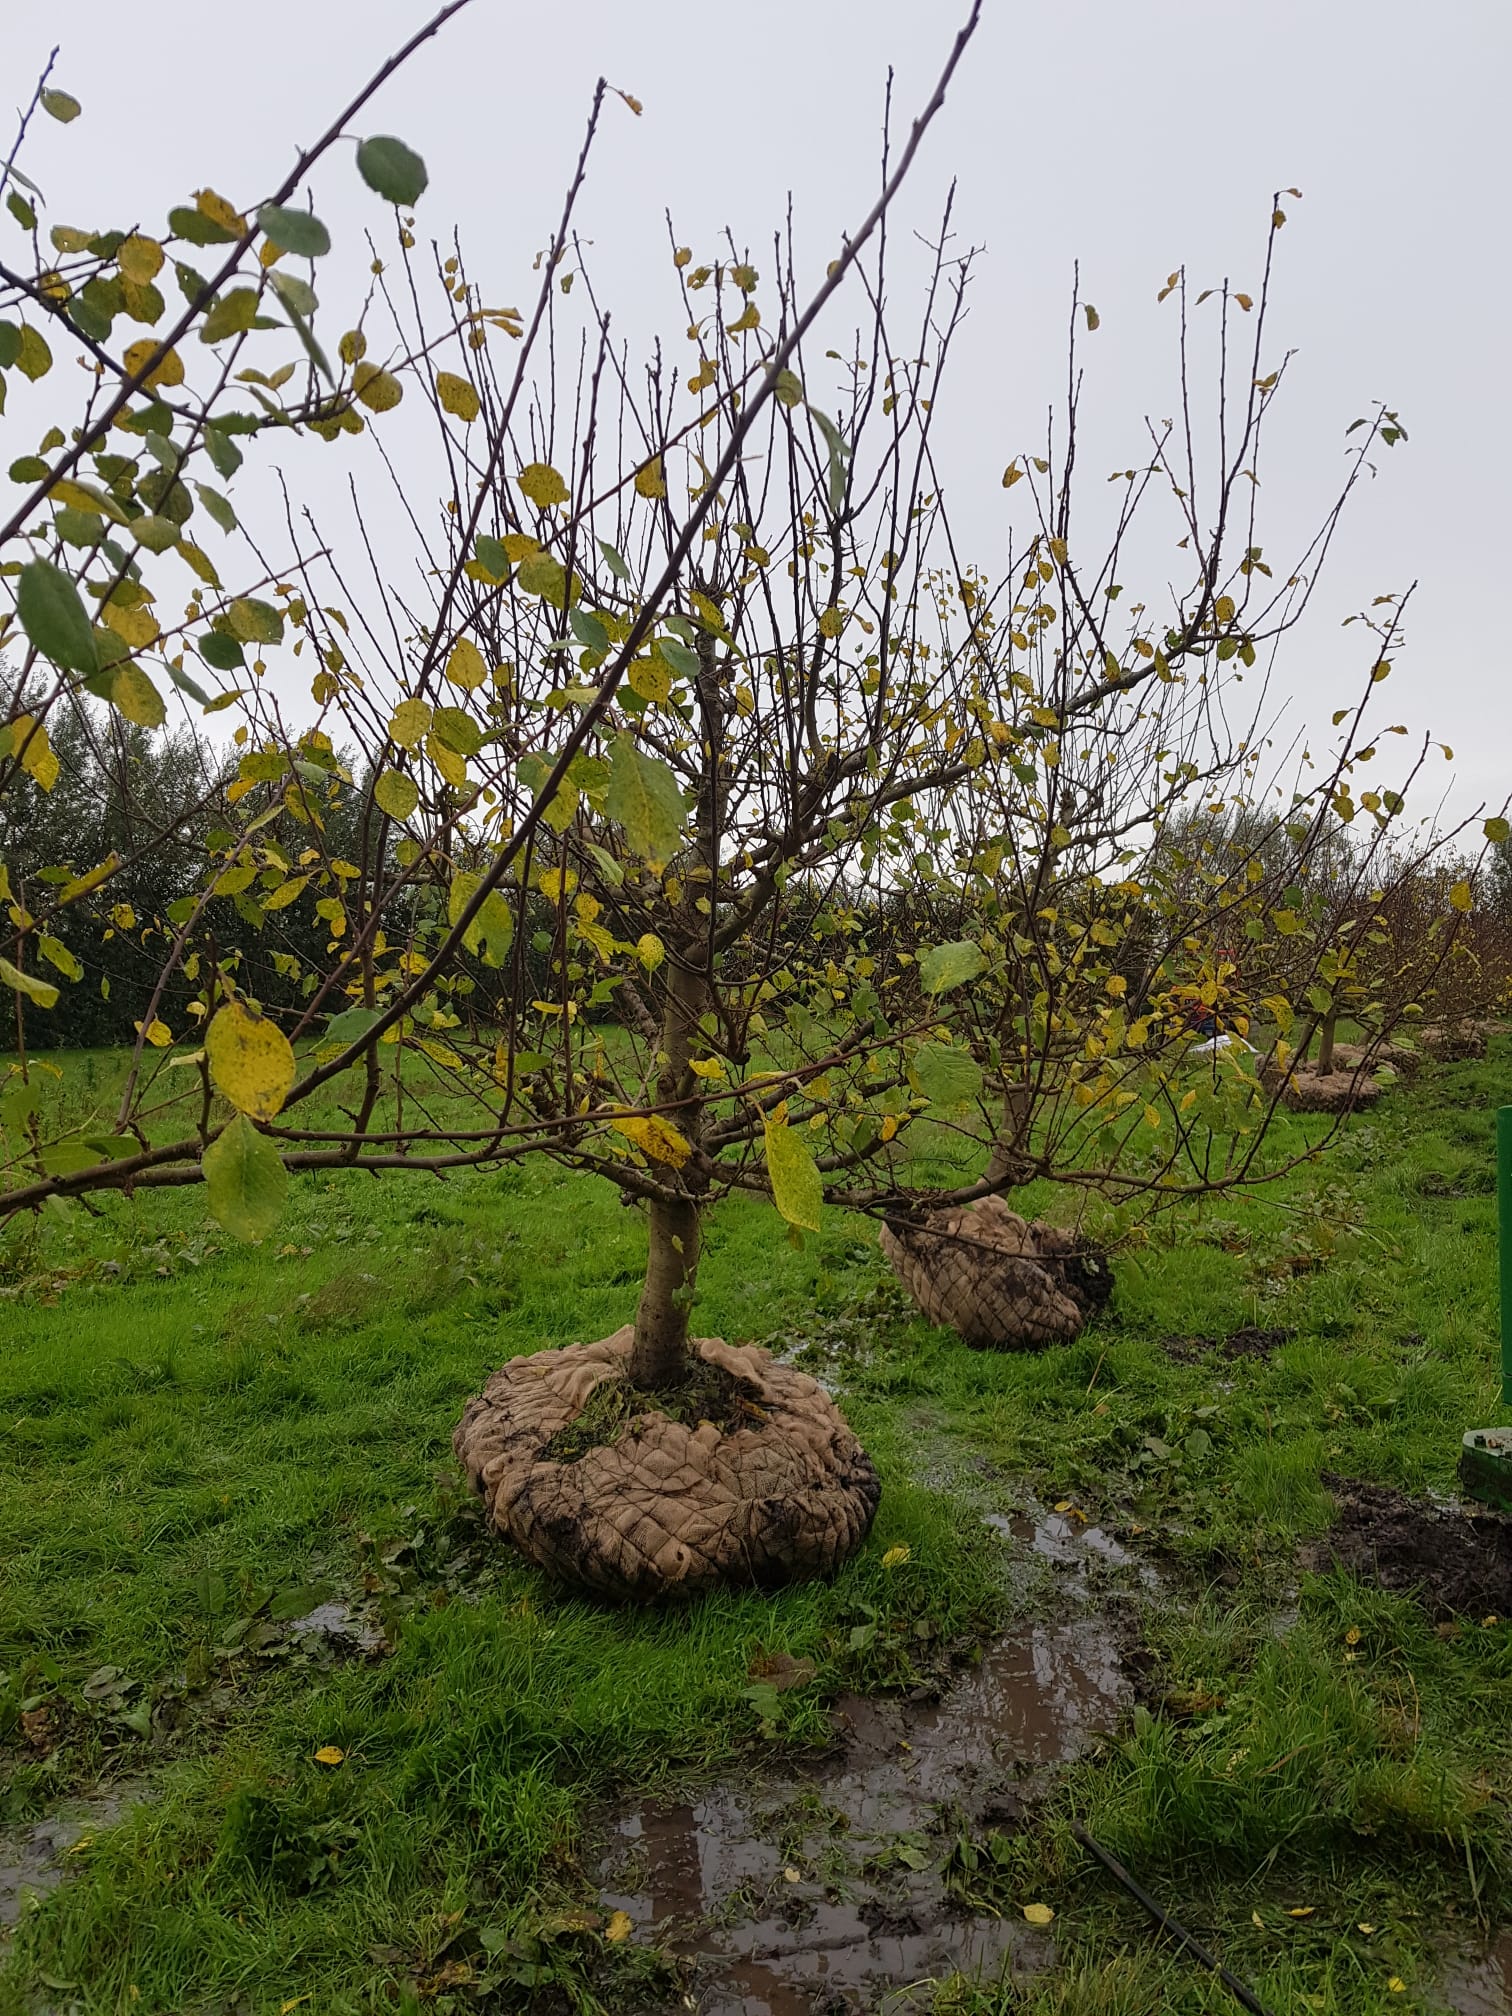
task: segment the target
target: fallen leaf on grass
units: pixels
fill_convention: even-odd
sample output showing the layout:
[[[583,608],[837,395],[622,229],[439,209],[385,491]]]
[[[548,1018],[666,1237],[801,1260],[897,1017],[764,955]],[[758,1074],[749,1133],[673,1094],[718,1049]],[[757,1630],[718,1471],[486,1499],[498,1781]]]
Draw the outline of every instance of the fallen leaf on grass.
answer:
[[[280,2006],[280,2016],[289,2016],[289,2013],[311,1999],[309,1993],[282,2002]]]
[[[881,1564],[884,1569],[890,1570],[906,1563],[911,1557],[911,1547],[906,1542],[888,1549],[883,1555]]]
[[[1055,1917],[1054,1909],[1041,1901],[1022,1906],[1022,1914],[1026,1922],[1032,1925],[1041,1927],[1050,1925]]]
[[[314,1751],[314,1761],[326,1767],[336,1767],[343,1763],[345,1758],[345,1751],[335,1745],[325,1745]]]
[[[604,1931],[604,1936],[607,1941],[614,1943],[621,1943],[629,1937],[633,1929],[633,1921],[629,1914],[622,1910],[617,1910],[611,1914]]]
[[[1354,1646],[1360,1643],[1363,1634],[1358,1626],[1350,1626],[1344,1634],[1344,1640],[1347,1645]]]
[[[1257,1910],[1252,1912],[1252,1917],[1251,1922],[1256,1928],[1262,1931],[1266,1929],[1264,1922]]]
[[[1314,1915],[1316,1907],[1295,1907],[1288,1910],[1287,1915],[1294,1919],[1304,1919]]]
[[[1357,1929],[1363,1934],[1367,1936],[1373,1935],[1377,1929],[1375,1925],[1366,1923],[1362,1921],[1357,1923]]]
[[[784,1868],[783,1875],[786,1882],[790,1884],[795,1884],[801,1881],[801,1872],[797,1867],[789,1866]]]
[[[1406,1983],[1398,1976],[1391,1976],[1387,1983],[1388,1990],[1393,1993],[1405,1993]]]

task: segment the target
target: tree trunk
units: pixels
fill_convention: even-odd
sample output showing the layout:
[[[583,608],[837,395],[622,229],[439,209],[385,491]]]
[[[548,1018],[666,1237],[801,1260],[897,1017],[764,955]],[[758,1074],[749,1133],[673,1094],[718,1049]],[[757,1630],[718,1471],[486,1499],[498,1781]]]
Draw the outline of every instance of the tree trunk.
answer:
[[[1336,1013],[1331,1010],[1322,1020],[1317,1067],[1318,1075],[1327,1075],[1331,1073],[1333,1065]]]
[[[662,1390],[677,1384],[690,1365],[687,1347],[692,1298],[696,1283],[700,1252],[700,1209],[694,1198],[670,1202],[653,1201],[649,1206],[649,1248],[645,1281],[636,1314],[630,1369],[633,1384],[645,1390]]]
[[[1004,1083],[1002,1098],[1002,1118],[985,1174],[985,1180],[1004,1190],[1025,1180],[1025,1163],[1019,1145],[1029,1115],[1031,1088],[1027,1083]]]

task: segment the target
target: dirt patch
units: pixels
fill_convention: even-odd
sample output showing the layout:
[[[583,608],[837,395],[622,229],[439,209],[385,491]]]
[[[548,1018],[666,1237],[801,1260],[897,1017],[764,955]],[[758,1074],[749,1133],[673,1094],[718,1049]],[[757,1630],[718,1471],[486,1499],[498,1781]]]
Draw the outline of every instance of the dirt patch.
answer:
[[[1116,1625],[1091,1611],[1050,1621],[1024,1621],[936,1699],[842,1697],[835,1708],[836,1751],[785,1779],[722,1784],[687,1802],[653,1802],[621,1810],[607,1820],[598,1874],[601,1909],[628,1912],[638,1934],[682,1960],[701,2016],[838,2016],[855,2010],[905,2012],[931,2008],[934,1986],[954,1973],[986,1980],[1043,1973],[1055,1963],[1050,1937],[988,1907],[991,1871],[1029,1803],[1049,1788],[1052,1767],[1084,1753],[1114,1728],[1133,1698]]]
[[[650,1409],[670,1420],[694,1429],[707,1421],[723,1434],[765,1419],[755,1386],[706,1361],[698,1361],[687,1379],[675,1387],[647,1395],[624,1381],[604,1382],[594,1390],[579,1416],[550,1440],[542,1453],[543,1460],[573,1464],[593,1449],[614,1446],[635,1416]]]
[[[1193,1363],[1204,1356],[1217,1352],[1232,1362],[1243,1359],[1267,1360],[1296,1334],[1292,1329],[1283,1327],[1266,1328],[1244,1325],[1221,1340],[1201,1335],[1168,1337],[1161,1340],[1161,1347],[1174,1362]]]
[[[1335,1499],[1339,1515],[1327,1534],[1303,1550],[1303,1565],[1318,1572],[1340,1567],[1395,1593],[1412,1595],[1434,1618],[1512,1616],[1512,1521],[1492,1512],[1471,1512],[1450,1504],[1410,1498],[1392,1488],[1324,1474],[1323,1481]]]

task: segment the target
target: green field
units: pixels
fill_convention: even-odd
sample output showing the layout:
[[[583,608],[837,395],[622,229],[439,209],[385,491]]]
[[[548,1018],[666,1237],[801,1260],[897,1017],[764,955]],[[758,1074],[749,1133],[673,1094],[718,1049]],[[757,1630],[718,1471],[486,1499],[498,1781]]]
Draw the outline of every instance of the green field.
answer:
[[[884,1503],[869,1545],[834,1584],[650,1615],[568,1600],[486,1538],[451,1469],[450,1434],[464,1400],[506,1355],[606,1334],[632,1313],[645,1239],[608,1186],[540,1166],[454,1180],[299,1179],[277,1243],[240,1249],[208,1224],[197,1188],[100,1201],[70,1224],[29,1223],[0,1248],[0,1852],[71,1795],[125,1783],[121,1817],[82,1836],[62,1883],[0,1943],[0,2009],[162,2012],[506,2008],[646,2010],[673,1984],[654,1947],[572,1930],[564,1914],[593,1901],[582,1856],[604,1799],[811,1754],[830,1740],[833,1698],[935,1681],[1049,1588],[1009,1576],[983,1504],[1072,1503],[1160,1571],[1139,1602],[1139,1701],[1111,1741],[1064,1773],[977,1885],[982,1908],[1054,1907],[1059,1967],[1035,1986],[939,1990],[941,2011],[1194,2012],[1228,2007],[1223,1992],[1151,1931],[1071,1838],[1078,1817],[1280,2011],[1429,2008],[1441,1956],[1512,1912],[1512,1624],[1499,1617],[1432,1618],[1413,1599],[1298,1567],[1298,1547],[1331,1521],[1323,1474],[1447,1492],[1464,1428],[1497,1419],[1493,1115],[1512,1094],[1512,1046],[1500,1040],[1488,1064],[1428,1070],[1266,1198],[1166,1220],[1120,1257],[1114,1302],[1076,1344],[1024,1358],[976,1353],[912,1315],[892,1287],[869,1223],[839,1215],[795,1252],[769,1206],[735,1198],[712,1221],[697,1316],[701,1332],[810,1348],[884,1475]],[[393,1649],[361,1658],[291,1640],[284,1623],[325,1598],[347,1602]],[[477,1994],[436,1966],[461,1929],[530,1957],[535,1975]],[[751,1662],[778,1652],[814,1664],[809,1684],[753,1700]],[[1250,1357],[1204,1349],[1245,1326],[1293,1334]]]

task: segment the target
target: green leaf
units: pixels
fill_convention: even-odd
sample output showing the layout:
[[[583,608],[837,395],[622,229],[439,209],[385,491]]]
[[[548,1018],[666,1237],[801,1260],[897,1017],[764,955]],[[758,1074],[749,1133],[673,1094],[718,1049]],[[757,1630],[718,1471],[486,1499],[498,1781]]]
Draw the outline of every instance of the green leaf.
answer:
[[[482,957],[486,965],[497,968],[508,953],[513,937],[513,916],[508,904],[498,891],[490,892],[464,932],[463,945],[468,952]],[[481,876],[464,871],[457,871],[453,875],[448,894],[448,922],[454,928],[480,885]]]
[[[1512,835],[1512,827],[1506,818],[1500,816],[1487,819],[1484,823],[1483,829],[1486,839],[1494,845],[1499,846],[1505,844]]]
[[[5,958],[0,955],[0,980],[14,989],[24,994],[42,1008],[51,1009],[59,999],[59,989],[53,984],[36,978],[21,971]]]
[[[245,662],[242,644],[236,639],[223,633],[211,632],[196,640],[198,651],[206,663],[216,670],[226,672],[242,668]]]
[[[489,535],[480,535],[475,542],[475,556],[495,582],[502,582],[508,579],[511,567],[507,552],[501,541]]]
[[[918,964],[921,984],[925,992],[934,995],[942,994],[977,977],[988,963],[979,945],[970,940],[962,940],[933,948],[920,955]]]
[[[237,233],[217,221],[196,206],[180,206],[169,210],[168,221],[170,234],[199,246],[236,242]],[[181,273],[180,283],[183,288],[184,282]]]
[[[265,236],[276,246],[297,257],[318,258],[328,253],[331,247],[330,235],[324,224],[310,212],[272,204],[263,204],[258,213],[258,224]]]
[[[0,369],[8,369],[15,364],[20,354],[21,342],[21,333],[18,326],[7,321],[0,321]]]
[[[811,1231],[820,1231],[823,1200],[822,1179],[801,1132],[769,1117],[764,1122],[765,1149],[768,1175],[775,1205],[789,1224]]]
[[[792,408],[803,402],[804,390],[801,380],[791,369],[785,369],[778,373],[773,388],[773,396],[785,407]]]
[[[401,141],[391,136],[374,136],[362,141],[357,150],[357,168],[366,184],[388,202],[405,206],[413,205],[428,185],[428,172],[422,158]]]
[[[460,708],[438,707],[433,712],[430,726],[433,732],[445,746],[463,757],[474,757],[483,745],[483,734],[470,715]]]
[[[219,492],[207,485],[196,482],[194,488],[200,502],[213,520],[228,535],[238,527],[235,512],[229,501]]]
[[[576,639],[590,650],[606,654],[610,648],[610,637],[601,620],[593,613],[574,606],[569,612],[569,623]]]
[[[206,344],[213,344],[250,329],[258,313],[258,291],[255,287],[245,286],[232,289],[213,304],[200,327],[200,340]]]
[[[815,407],[809,406],[808,410],[824,437],[829,450],[829,499],[832,510],[840,511],[844,498],[846,465],[851,451],[837,425]]]
[[[41,93],[41,103],[50,116],[61,123],[70,123],[80,115],[82,108],[80,102],[69,93],[55,88],[48,88]]]
[[[365,1035],[380,1019],[378,1011],[358,1006],[354,1006],[331,1018],[327,1025],[324,1041],[346,1046]]]
[[[597,543],[607,566],[615,577],[623,582],[631,582],[632,576],[629,567],[616,548],[600,538]]]
[[[981,1093],[983,1082],[982,1071],[968,1051],[941,1042],[921,1045],[912,1061],[913,1073],[921,1093],[930,1103],[943,1109],[959,1108],[976,1100]]]
[[[212,423],[206,426],[203,439],[207,453],[218,474],[224,479],[229,479],[241,464],[243,458],[240,450],[224,429]]]
[[[91,623],[74,583],[63,571],[48,562],[39,560],[22,567],[17,592],[17,610],[25,635],[39,653],[64,670],[86,675],[94,672],[98,664]]]
[[[170,662],[167,667],[172,684],[203,707],[207,708],[214,704],[210,695],[181,667]]]
[[[244,643],[275,645],[281,642],[284,629],[283,614],[273,605],[254,598],[247,597],[234,600],[228,613],[232,632]]]
[[[659,653],[677,676],[690,680],[696,679],[702,668],[698,654],[686,645],[672,638],[664,636],[657,640]]]
[[[246,1242],[260,1241],[274,1230],[282,1211],[289,1181],[286,1170],[272,1142],[260,1132],[245,1115],[238,1113],[202,1156],[202,1165],[211,1213],[229,1234]]]
[[[419,800],[418,790],[412,778],[396,770],[389,769],[380,774],[374,787],[374,797],[381,810],[394,820],[406,821],[416,810]]]
[[[683,797],[670,770],[659,760],[646,756],[627,732],[618,735],[613,752],[605,807],[608,817],[623,826],[630,848],[646,862],[664,864],[678,850],[684,813]]]

